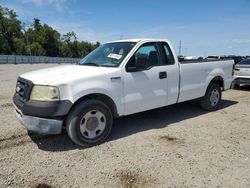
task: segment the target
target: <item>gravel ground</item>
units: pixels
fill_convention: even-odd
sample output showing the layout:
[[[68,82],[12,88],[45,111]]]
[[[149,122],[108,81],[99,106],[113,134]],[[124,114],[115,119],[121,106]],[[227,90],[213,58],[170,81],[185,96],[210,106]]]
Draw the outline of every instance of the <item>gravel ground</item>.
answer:
[[[14,112],[11,102],[15,87],[15,82],[18,75],[28,71],[50,66],[51,65],[0,65],[0,176],[0,187],[89,187],[211,187],[250,187],[250,88],[246,87],[236,90],[230,90],[223,93],[222,107],[218,111],[208,113],[200,109],[196,102],[188,102],[125,117],[115,121],[112,133],[108,141],[98,146],[90,148],[80,148],[72,143],[66,134],[55,136],[45,136],[30,134],[20,125],[14,116]]]

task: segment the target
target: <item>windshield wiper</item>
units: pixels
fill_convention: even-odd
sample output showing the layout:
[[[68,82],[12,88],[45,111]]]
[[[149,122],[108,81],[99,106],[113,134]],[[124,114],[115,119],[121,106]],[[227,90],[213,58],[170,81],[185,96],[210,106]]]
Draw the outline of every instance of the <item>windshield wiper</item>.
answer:
[[[100,65],[93,62],[88,62],[83,64],[82,65],[97,66],[101,66]]]
[[[113,64],[100,64],[102,65],[92,62],[86,62],[88,63],[79,64],[81,65],[92,66],[105,67],[117,67]]]

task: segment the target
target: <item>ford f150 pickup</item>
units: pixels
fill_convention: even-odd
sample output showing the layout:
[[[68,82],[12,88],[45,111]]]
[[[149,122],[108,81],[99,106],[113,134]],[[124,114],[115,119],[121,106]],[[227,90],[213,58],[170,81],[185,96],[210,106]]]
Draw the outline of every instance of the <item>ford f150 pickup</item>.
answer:
[[[233,79],[233,60],[194,60],[179,62],[169,41],[164,39],[133,39],[131,40],[122,40],[105,43],[85,57],[76,65],[66,65],[29,72],[18,77],[13,102],[17,118],[28,130],[42,134],[60,134],[63,128],[66,128],[67,133],[74,143],[84,146],[91,146],[99,144],[105,140],[111,131],[114,117],[115,118],[194,99],[200,99],[201,108],[211,111],[218,109],[221,99],[221,91],[229,89]]]

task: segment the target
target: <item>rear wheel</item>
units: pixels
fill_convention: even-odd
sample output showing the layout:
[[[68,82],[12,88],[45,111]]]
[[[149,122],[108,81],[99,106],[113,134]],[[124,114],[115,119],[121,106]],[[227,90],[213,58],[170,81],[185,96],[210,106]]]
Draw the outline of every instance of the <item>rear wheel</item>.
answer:
[[[111,130],[113,121],[113,117],[110,108],[104,103],[98,100],[90,99],[80,103],[72,109],[67,119],[66,125],[66,129],[69,136],[73,142],[79,145],[87,147],[96,145],[102,143],[106,139],[109,134]]]
[[[201,100],[201,107],[206,110],[210,111],[214,111],[217,110],[221,101],[221,89],[219,85],[214,83],[211,83],[208,87],[205,95]]]

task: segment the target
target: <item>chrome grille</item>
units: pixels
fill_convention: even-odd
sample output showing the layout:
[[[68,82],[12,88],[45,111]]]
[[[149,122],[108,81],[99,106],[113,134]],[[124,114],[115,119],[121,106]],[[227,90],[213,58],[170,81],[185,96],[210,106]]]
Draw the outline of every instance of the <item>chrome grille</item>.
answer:
[[[30,94],[33,84],[33,83],[25,79],[19,77],[16,84],[16,94],[21,101],[26,102],[28,99],[29,101]]]

